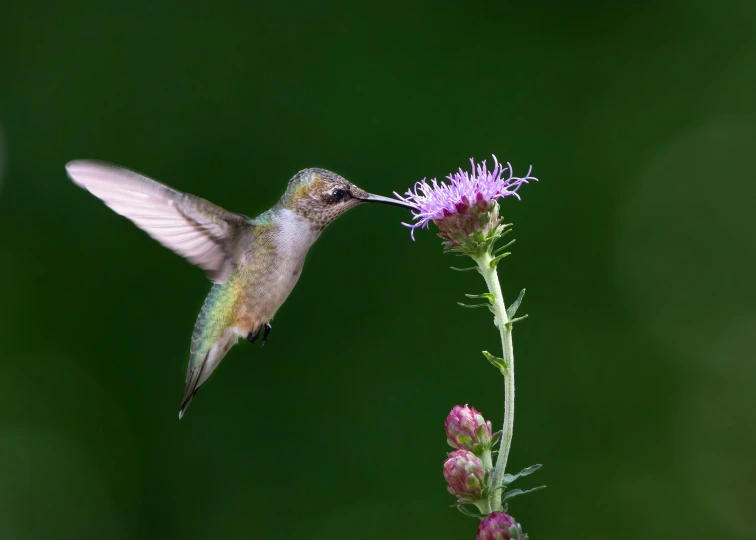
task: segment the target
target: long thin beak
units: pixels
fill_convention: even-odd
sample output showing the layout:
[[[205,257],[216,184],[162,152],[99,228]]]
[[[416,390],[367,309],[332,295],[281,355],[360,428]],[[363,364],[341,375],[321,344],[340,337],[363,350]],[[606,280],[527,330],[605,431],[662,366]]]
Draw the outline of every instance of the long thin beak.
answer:
[[[415,207],[411,205],[400,200],[395,199],[372,194],[368,194],[367,196],[359,198],[361,201],[373,203],[379,203],[397,206],[410,209],[414,209]]]

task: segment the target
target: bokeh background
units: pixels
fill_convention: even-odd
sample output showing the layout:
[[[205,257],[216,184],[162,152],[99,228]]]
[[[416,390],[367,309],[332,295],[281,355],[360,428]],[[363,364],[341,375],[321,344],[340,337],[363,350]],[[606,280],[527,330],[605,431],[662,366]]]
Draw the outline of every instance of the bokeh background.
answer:
[[[229,354],[180,422],[177,418],[193,321],[210,286],[200,272],[67,180],[63,165],[76,157],[117,162],[238,212],[254,215],[274,204],[294,172],[313,165],[335,170],[367,190],[387,195],[494,153],[524,173],[530,163],[541,182],[522,188],[523,201],[505,200],[504,213],[514,222],[517,244],[500,271],[507,299],[528,288],[523,308],[531,317],[515,329],[518,402],[511,468],[545,464],[519,487],[547,484],[549,489],[513,501],[510,509],[533,539],[756,538],[756,328],[755,153],[756,137],[756,5],[751,1],[310,3],[73,1],[43,4],[6,0],[0,7],[0,529],[1,539],[474,539],[477,523],[453,510],[440,472],[447,449],[442,424],[452,405],[470,403],[500,425],[503,399],[501,379],[479,352],[500,348],[488,312],[457,307],[465,292],[483,292],[479,276],[452,272],[433,232],[422,232],[412,243],[398,207],[359,207],[338,220],[311,250],[301,281],[274,320],[270,344],[264,350],[242,343]]]

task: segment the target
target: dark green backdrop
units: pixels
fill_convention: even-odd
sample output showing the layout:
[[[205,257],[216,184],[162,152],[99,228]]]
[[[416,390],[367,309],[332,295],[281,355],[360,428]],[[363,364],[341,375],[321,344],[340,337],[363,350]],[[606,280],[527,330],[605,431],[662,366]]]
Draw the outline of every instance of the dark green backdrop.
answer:
[[[409,215],[396,207],[358,207],[336,222],[312,249],[301,281],[275,319],[269,347],[236,346],[181,420],[176,419],[193,321],[210,286],[203,275],[66,179],[63,166],[71,158],[96,158],[122,164],[251,216],[274,204],[292,174],[310,165],[333,169],[366,189],[386,195],[493,153],[523,173],[530,162],[541,182],[522,188],[523,201],[506,200],[503,211],[515,223],[516,252],[500,266],[503,288],[510,302],[523,286],[528,320],[515,328],[519,398],[511,467],[543,463],[545,468],[522,485],[548,484],[549,489],[513,502],[510,509],[534,539],[754,538],[756,466],[755,268],[756,8],[751,0],[666,2],[312,3],[67,1],[44,5],[12,0],[0,4],[0,122],[4,143],[0,211],[0,539],[473,539],[476,523],[453,510],[440,471],[446,448],[442,422],[453,404],[472,403],[498,426],[502,418],[502,381],[479,353],[500,348],[488,313],[456,307],[464,292],[483,292],[479,276],[453,273],[434,233],[418,233],[414,243],[399,222]]]

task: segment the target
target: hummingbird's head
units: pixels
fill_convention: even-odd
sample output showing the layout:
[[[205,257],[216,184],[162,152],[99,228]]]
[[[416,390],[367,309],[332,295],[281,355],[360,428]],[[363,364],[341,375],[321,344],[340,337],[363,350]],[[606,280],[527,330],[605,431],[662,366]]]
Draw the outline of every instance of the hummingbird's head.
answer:
[[[395,205],[412,209],[413,207],[401,201],[371,194],[361,189],[335,173],[324,169],[310,168],[299,172],[290,181],[286,192],[281,199],[281,205],[307,218],[317,227],[321,229],[330,223],[347,210],[360,204],[372,202]]]

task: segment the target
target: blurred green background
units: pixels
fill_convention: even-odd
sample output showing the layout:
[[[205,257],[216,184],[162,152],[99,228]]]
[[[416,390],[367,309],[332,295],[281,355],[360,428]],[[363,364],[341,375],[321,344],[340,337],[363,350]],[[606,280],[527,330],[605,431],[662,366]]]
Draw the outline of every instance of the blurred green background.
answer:
[[[0,539],[294,539],[475,538],[476,522],[454,511],[440,471],[447,449],[442,424],[452,405],[470,403],[500,425],[503,399],[500,377],[479,352],[500,347],[489,313],[458,308],[464,293],[483,292],[477,275],[453,273],[433,231],[418,233],[414,244],[400,222],[409,216],[397,207],[359,207],[334,223],[310,252],[303,277],[275,319],[269,347],[235,346],[180,422],[177,418],[192,326],[210,285],[202,274],[66,179],[63,165],[73,158],[95,158],[125,165],[238,212],[254,215],[273,205],[294,173],[311,165],[335,170],[365,189],[384,195],[495,154],[523,174],[531,162],[541,182],[522,188],[523,201],[505,200],[504,214],[515,223],[516,249],[499,270],[508,300],[527,287],[523,310],[531,317],[515,329],[518,405],[511,468],[543,463],[544,469],[519,487],[547,484],[549,489],[512,502],[510,510],[534,539],[756,538],[756,342],[755,150],[756,139],[756,6],[751,0],[664,2],[309,3],[72,1],[45,5],[7,0],[0,7],[0,119],[2,167],[0,201]]]

